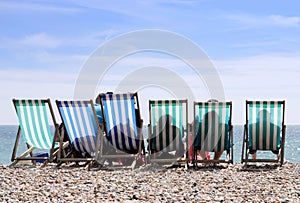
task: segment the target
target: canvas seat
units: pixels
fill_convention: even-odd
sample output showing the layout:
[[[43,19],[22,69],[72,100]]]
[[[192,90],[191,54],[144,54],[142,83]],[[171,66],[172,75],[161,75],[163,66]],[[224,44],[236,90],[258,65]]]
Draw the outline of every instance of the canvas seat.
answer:
[[[188,144],[188,139],[186,139],[186,133],[188,126],[187,120],[188,116],[187,109],[187,100],[149,100],[149,120],[150,122],[148,126],[148,144],[149,158],[150,162],[155,163],[171,164],[186,165],[188,158],[187,148]]]
[[[231,123],[232,103],[230,102],[221,102],[215,101],[213,102],[194,102],[194,121],[192,126],[193,142],[193,162],[197,167],[197,163],[233,163],[233,149],[232,145],[233,141],[233,128]],[[226,155],[216,160],[212,159],[208,160],[203,157],[199,157],[199,154],[204,154],[208,152],[221,153],[225,150]]]
[[[103,122],[103,126],[105,134],[101,143],[101,150],[100,157],[104,160],[109,160],[110,166],[113,166],[112,162],[118,162],[120,165],[113,165],[125,168],[134,168],[136,165],[138,159],[141,158],[142,152],[144,149],[144,143],[142,131],[143,121],[141,118],[138,98],[138,94],[136,93],[112,94],[114,93],[103,93],[98,96],[96,100],[100,103],[102,112]]]
[[[53,150],[58,147],[59,136],[58,125],[56,122],[55,118],[51,104],[50,99],[39,100],[35,99],[29,99],[27,100],[23,99],[19,100],[17,99],[13,99],[13,103],[18,117],[19,124],[18,131],[11,159],[13,163],[9,166],[15,166],[19,161],[24,160],[22,161],[31,160],[34,164],[38,161],[42,161],[45,165],[50,161],[57,155],[57,151]],[[21,134],[22,134],[28,149],[23,153],[17,157],[17,151]],[[46,156],[36,156],[35,152],[44,151]],[[54,127],[54,134],[51,130],[51,125],[55,126]],[[63,143],[63,147],[65,147],[67,143]],[[51,120],[48,119],[49,115],[51,116]]]
[[[242,150],[242,157],[241,162],[246,164],[253,162],[265,162],[278,163],[282,166],[284,159],[284,154],[285,132],[286,127],[284,123],[285,105],[285,101],[246,101],[246,123],[244,126],[244,134]],[[250,155],[261,151],[268,152],[266,151],[273,152],[275,155],[270,154],[270,155],[265,154],[265,158],[261,157],[261,158],[252,159]]]
[[[92,100],[78,101],[56,101],[56,102],[62,121],[64,125],[71,145],[71,149],[70,153],[65,156],[61,156],[60,152],[58,159],[61,163],[68,162],[82,162],[91,163],[96,160],[96,158],[100,149],[100,137],[102,133],[101,127],[97,116],[93,101]],[[60,143],[60,150],[62,150],[62,145],[64,137],[65,136],[61,136]]]

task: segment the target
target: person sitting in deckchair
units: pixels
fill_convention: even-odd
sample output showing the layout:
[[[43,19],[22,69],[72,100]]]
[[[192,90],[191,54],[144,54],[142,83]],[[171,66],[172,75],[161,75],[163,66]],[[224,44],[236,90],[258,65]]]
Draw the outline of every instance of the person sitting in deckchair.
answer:
[[[199,150],[198,153],[200,153],[200,157],[205,160],[207,158],[206,153],[206,151],[210,152],[208,151],[214,152],[214,160],[219,160],[219,159],[222,155],[224,150],[218,151],[216,151],[217,148],[222,136],[222,132],[224,132],[224,130],[222,130],[222,126],[225,126],[226,129],[225,132],[229,132],[228,127],[229,129],[229,124],[225,124],[219,123],[219,115],[214,111],[208,111],[204,116],[201,123],[200,121],[196,127],[196,132],[197,134],[201,134],[204,129],[204,141],[202,144],[201,149],[203,150]],[[197,143],[200,141],[196,140],[202,136],[196,136],[196,138],[195,142]],[[225,147],[229,144],[229,140],[226,140]]]
[[[270,130],[271,128],[273,132],[280,132],[280,127],[271,122],[271,120],[270,111],[269,113],[266,109],[262,110],[258,113],[256,121],[257,123],[250,124],[249,126],[249,130],[252,132],[253,127],[256,128],[256,126],[263,124],[263,126],[268,126]],[[257,155],[256,152],[258,151],[251,145],[254,145],[251,135],[250,137],[251,141],[249,145],[249,153],[251,154],[252,158],[252,159],[256,159]],[[273,153],[277,155],[279,154],[279,146],[276,150],[272,150]],[[277,140],[280,139],[279,133],[278,133],[276,138]],[[263,139],[267,139],[265,135]],[[282,141],[280,141],[276,143],[280,143]],[[266,131],[265,133],[267,133]]]
[[[176,153],[172,156],[179,157],[180,157],[184,155],[184,146],[182,142],[182,137],[180,130],[177,126],[172,124],[172,117],[169,115],[163,115],[165,116],[161,116],[157,123],[153,128],[153,134],[151,135],[150,142],[151,144],[150,149],[152,153],[159,153],[159,158],[171,158],[171,153],[174,152]],[[157,141],[159,141],[160,145],[157,145]],[[165,144],[161,143],[165,142]]]

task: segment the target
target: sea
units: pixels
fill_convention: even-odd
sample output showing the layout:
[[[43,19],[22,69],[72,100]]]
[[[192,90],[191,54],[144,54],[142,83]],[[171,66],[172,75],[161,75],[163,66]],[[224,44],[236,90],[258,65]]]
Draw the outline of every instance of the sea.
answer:
[[[18,126],[12,125],[0,125],[0,165],[7,165],[11,163],[11,158],[16,137],[18,128]],[[300,162],[300,125],[288,125],[286,129],[285,153],[285,161],[296,163],[294,162]],[[233,157],[234,163],[240,163],[241,161],[242,146],[243,132],[243,125],[238,125],[233,127],[233,152],[234,150]],[[19,145],[17,153],[19,155],[26,150],[26,145],[21,136],[20,138]],[[275,156],[270,152],[258,152],[256,156],[263,156],[267,158],[272,158]],[[145,126],[143,130],[144,134],[144,137],[147,137],[147,127]],[[43,151],[37,152],[42,153]]]

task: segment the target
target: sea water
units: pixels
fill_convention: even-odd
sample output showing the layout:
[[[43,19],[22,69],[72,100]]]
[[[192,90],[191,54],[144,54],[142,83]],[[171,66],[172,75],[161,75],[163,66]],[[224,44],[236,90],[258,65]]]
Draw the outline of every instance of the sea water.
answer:
[[[0,126],[0,164],[11,164],[11,157],[17,133],[18,126],[4,125]],[[286,129],[285,153],[285,160],[291,162],[300,162],[300,125],[289,125]],[[234,138],[233,143],[234,143],[233,148],[234,163],[240,163],[241,161],[242,148],[243,132],[243,126],[234,126],[233,130],[233,134]],[[27,149],[27,148],[22,136],[20,138],[17,154],[19,155]],[[272,158],[275,156],[271,153],[264,154],[258,153],[257,156],[262,156]],[[147,127],[145,126],[143,130],[145,137],[147,137]]]

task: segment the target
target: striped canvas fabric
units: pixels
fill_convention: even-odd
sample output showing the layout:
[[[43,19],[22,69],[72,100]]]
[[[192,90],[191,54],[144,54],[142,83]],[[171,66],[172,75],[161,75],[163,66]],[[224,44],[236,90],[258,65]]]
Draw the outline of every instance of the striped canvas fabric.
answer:
[[[229,132],[230,128],[231,106],[231,102],[194,102],[194,120],[195,118],[194,129],[195,135],[194,146],[202,151],[206,151],[217,152],[224,150],[228,150],[230,146],[230,136]]]
[[[24,138],[27,143],[32,146],[41,149],[52,149],[53,137],[51,134],[48,118],[47,112],[47,100],[14,100],[14,102],[17,112],[19,122],[22,132]]]
[[[96,118],[93,111],[92,106],[93,105],[91,101],[56,101],[59,110],[64,124],[65,124],[66,129],[69,136],[70,141],[74,149],[80,152],[86,152],[90,154],[98,149],[97,148],[96,144],[97,142],[98,127],[97,125]]]
[[[250,149],[257,150],[278,150],[280,147],[280,137],[283,119],[283,107],[284,101],[247,101],[248,114],[248,118],[247,116],[248,124],[249,146]]]
[[[182,142],[183,134],[183,130],[186,124],[187,115],[186,111],[187,105],[187,100],[161,100],[153,101],[149,101],[151,129],[150,142],[150,150],[168,152],[176,150],[181,150],[183,147],[183,140]]]
[[[138,132],[137,123],[135,103],[135,94],[131,93],[125,94],[101,94],[101,101],[103,106],[104,120],[106,129],[107,137],[110,143],[116,148],[120,150],[125,151],[129,153],[136,153],[139,147],[139,136]]]

